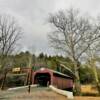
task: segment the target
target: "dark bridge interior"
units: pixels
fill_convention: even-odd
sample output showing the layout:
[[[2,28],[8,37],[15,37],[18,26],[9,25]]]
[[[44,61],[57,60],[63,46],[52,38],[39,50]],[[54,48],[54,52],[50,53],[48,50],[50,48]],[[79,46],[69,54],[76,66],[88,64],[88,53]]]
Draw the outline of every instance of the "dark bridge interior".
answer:
[[[50,74],[48,73],[37,73],[35,76],[35,84],[38,84],[40,86],[44,86],[45,87],[50,85],[51,84],[50,81]]]

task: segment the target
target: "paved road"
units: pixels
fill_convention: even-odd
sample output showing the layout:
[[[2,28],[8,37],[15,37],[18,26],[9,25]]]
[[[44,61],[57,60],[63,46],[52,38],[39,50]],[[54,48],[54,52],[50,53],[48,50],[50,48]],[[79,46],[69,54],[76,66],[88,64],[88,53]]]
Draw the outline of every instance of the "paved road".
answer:
[[[31,94],[27,93],[27,88],[15,90],[5,91],[7,92],[2,92],[0,95],[0,100],[67,100],[67,97],[61,95],[54,92],[48,88],[42,87],[37,87],[39,88],[35,87],[37,88],[31,88],[31,93],[29,93]]]
[[[42,88],[38,87],[40,88],[31,88],[31,93],[29,93],[31,94],[27,93],[27,88],[15,90],[3,92],[0,91],[0,100],[69,100],[67,98],[61,95],[54,92],[48,88]],[[74,100],[100,100],[100,97],[75,97]]]

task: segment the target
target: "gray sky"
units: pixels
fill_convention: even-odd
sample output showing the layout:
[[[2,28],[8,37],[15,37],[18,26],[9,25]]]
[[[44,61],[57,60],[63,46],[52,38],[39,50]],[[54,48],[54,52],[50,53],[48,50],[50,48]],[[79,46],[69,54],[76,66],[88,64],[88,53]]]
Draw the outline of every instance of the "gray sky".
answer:
[[[50,28],[47,22],[48,14],[51,13],[55,12],[61,9],[67,9],[71,7],[78,8],[84,13],[88,13],[93,16],[95,16],[99,14],[100,12],[100,0],[0,0],[0,12],[3,13],[7,13],[12,15],[15,16],[18,21],[23,28],[24,30],[23,38],[21,43],[22,45],[22,50],[26,50],[31,47],[36,48],[33,50],[37,53],[44,52],[44,53],[53,54],[55,53],[49,46],[47,38],[47,34],[50,32]]]

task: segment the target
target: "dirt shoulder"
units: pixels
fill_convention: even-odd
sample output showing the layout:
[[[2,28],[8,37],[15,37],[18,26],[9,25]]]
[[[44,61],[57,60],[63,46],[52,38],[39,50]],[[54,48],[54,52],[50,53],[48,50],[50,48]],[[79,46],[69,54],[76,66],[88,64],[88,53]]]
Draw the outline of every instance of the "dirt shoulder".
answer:
[[[78,96],[73,98],[75,99],[73,100],[100,100],[100,97],[96,97],[86,96]]]

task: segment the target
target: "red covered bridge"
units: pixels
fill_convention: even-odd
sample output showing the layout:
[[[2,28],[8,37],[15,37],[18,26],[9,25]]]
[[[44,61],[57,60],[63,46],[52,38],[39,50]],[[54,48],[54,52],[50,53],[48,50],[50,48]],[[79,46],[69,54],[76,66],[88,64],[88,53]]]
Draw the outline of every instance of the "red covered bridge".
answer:
[[[72,90],[73,88],[73,82],[74,78],[73,77],[66,74],[60,73],[60,72],[45,68],[40,68],[40,69],[34,72],[33,71],[32,78],[32,83],[34,84],[38,84],[40,86],[45,86],[52,85],[60,89]]]

